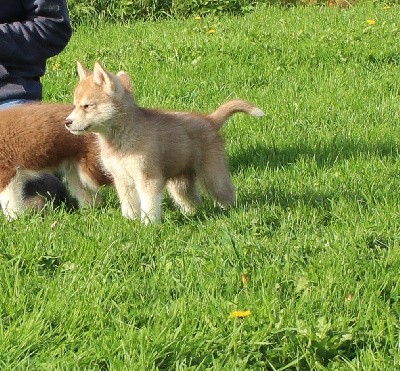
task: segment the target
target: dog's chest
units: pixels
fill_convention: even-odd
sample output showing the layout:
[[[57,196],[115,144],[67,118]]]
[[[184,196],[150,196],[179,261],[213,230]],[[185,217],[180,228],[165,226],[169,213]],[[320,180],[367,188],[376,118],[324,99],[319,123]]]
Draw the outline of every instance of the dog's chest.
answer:
[[[101,154],[102,162],[107,171],[111,173],[113,177],[121,177],[135,179],[148,167],[149,160],[149,156],[146,152],[135,150],[130,150],[125,148],[121,150],[116,148],[106,141],[100,140]]]
[[[104,166],[114,177],[135,178],[139,172],[140,166],[140,159],[136,158],[136,156],[122,156],[113,154],[113,155],[104,156],[102,155],[102,159]]]

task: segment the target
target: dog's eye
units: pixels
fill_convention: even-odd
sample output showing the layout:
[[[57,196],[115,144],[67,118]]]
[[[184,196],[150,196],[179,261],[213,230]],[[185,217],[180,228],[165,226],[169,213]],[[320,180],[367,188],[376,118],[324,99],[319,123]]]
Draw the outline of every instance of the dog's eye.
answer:
[[[92,103],[88,104],[86,104],[82,105],[83,109],[86,110],[90,109],[94,107],[94,104]]]

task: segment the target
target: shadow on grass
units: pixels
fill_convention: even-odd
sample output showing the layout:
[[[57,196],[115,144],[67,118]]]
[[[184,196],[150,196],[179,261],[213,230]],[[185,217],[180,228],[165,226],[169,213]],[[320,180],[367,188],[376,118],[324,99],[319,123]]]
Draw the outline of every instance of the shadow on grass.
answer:
[[[331,210],[331,201],[333,197],[335,197],[333,192],[329,193],[325,192],[318,192],[312,189],[307,189],[301,193],[286,192],[274,187],[267,187],[265,188],[260,188],[255,191],[240,196],[238,200],[238,207],[245,206],[256,206],[264,204],[278,206],[283,209],[291,209],[300,205],[323,210]]]
[[[319,168],[332,167],[336,164],[349,159],[353,159],[359,156],[371,156],[396,159],[399,157],[399,147],[394,139],[389,139],[382,141],[366,142],[356,138],[351,139],[342,137],[336,137],[329,141],[316,143],[312,145],[308,142],[301,142],[281,147],[259,144],[245,148],[232,154],[229,159],[231,171],[233,173],[248,169],[281,169],[292,165],[301,160],[307,160],[315,162]],[[268,187],[264,187],[260,184],[257,190],[247,193],[240,194],[236,208],[255,207],[265,204],[278,206],[290,209],[302,205],[323,210],[327,212],[331,211],[331,201],[338,194],[317,192],[313,189],[308,189],[300,194],[295,194],[291,192],[284,192],[280,189]],[[222,210],[205,197],[203,204],[195,214],[187,216],[182,214],[168,197],[164,197],[164,210],[174,210],[173,219],[177,224],[190,224],[196,222],[203,222],[210,219],[217,219],[228,215],[228,211]],[[109,188],[102,192],[105,201],[100,209],[119,208],[119,203],[114,191]],[[350,199],[362,201],[364,197],[355,193],[343,196]],[[79,212],[76,207],[66,207],[66,212]]]
[[[388,139],[384,141],[364,142],[359,139],[337,138],[329,142],[320,142],[312,145],[305,142],[296,143],[283,147],[269,146],[262,144],[246,148],[241,151],[230,156],[229,163],[233,173],[247,168],[262,169],[267,168],[276,169],[285,167],[293,164],[302,159],[308,159],[316,162],[319,167],[332,167],[337,163],[345,160],[367,155],[383,158],[395,158],[399,157],[399,148],[397,142],[393,139]]]
[[[265,206],[277,206],[284,210],[292,210],[298,207],[304,207],[320,210],[322,213],[323,223],[329,223],[332,204],[333,193],[322,193],[309,189],[300,194],[288,193],[276,188],[260,188],[252,192],[239,195],[236,206],[226,210],[222,209],[211,200],[209,196],[204,196],[203,203],[194,214],[190,215],[183,214],[170,198],[166,197],[164,201],[164,216],[167,211],[170,220],[173,224],[184,225],[203,223],[220,219],[229,218],[232,214],[241,213],[245,210],[254,209],[259,209]],[[271,215],[262,214],[263,224],[274,223],[279,224],[277,220]]]

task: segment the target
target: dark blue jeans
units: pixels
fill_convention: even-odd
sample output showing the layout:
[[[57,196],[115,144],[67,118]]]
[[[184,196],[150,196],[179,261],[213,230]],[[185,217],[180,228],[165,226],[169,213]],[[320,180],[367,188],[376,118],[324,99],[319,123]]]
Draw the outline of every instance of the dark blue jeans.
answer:
[[[20,104],[32,102],[34,102],[35,101],[24,99],[9,99],[7,100],[0,100],[0,110],[3,109],[8,108],[15,105]]]

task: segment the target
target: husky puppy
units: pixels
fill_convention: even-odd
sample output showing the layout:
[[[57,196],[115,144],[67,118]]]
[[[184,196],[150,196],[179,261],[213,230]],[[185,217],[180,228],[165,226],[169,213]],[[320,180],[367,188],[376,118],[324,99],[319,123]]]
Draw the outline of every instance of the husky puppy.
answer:
[[[74,134],[96,133],[99,139],[102,160],[107,171],[112,175],[119,198],[123,215],[128,218],[140,217],[144,223],[160,222],[163,190],[165,185],[177,204],[186,212],[191,212],[200,202],[197,186],[198,179],[215,200],[224,208],[235,204],[235,194],[230,178],[224,146],[219,130],[227,119],[236,112],[244,112],[254,116],[263,116],[263,112],[251,103],[241,100],[228,101],[211,114],[203,114],[188,112],[173,112],[144,108],[137,105],[131,94],[131,84],[128,74],[121,72],[115,75],[105,70],[100,64],[96,63],[93,72],[89,71],[78,62],[78,72],[80,79],[74,93],[74,109],[67,118],[66,127]]]

